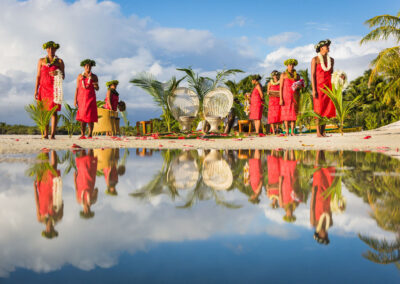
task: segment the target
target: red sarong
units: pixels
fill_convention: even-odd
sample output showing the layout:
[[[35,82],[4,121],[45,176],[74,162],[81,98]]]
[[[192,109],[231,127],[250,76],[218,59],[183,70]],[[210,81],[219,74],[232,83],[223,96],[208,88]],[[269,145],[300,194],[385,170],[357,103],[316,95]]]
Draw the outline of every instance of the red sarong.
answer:
[[[330,200],[331,200],[330,196],[325,196],[324,193],[332,184],[334,179],[335,171],[335,167],[330,167],[326,168],[322,168],[316,171],[313,176],[313,187],[316,187],[315,202],[315,216],[314,216],[317,223],[319,221],[321,214],[330,212]]]
[[[98,117],[96,99],[96,95],[92,80],[89,84],[87,84],[88,78],[82,77],[81,82],[79,82],[78,87],[77,101],[78,103],[78,110],[76,116],[76,120],[87,123],[96,122],[98,121]],[[84,88],[83,83],[85,86]]]
[[[263,109],[261,95],[258,90],[256,86],[251,93],[250,102],[250,110],[249,119],[254,120],[261,120],[262,116],[262,111]]]
[[[295,186],[296,177],[295,173],[296,169],[297,161],[283,160],[280,161],[280,166],[281,176],[283,177],[282,188],[282,200],[283,202],[282,207],[283,207],[288,204],[294,202],[299,202],[299,201],[295,193],[294,184]]]
[[[57,104],[54,103],[54,76],[51,76],[50,73],[58,69],[60,69],[56,66],[52,65],[48,66],[47,65],[43,65],[41,66],[40,75],[40,80],[38,94],[38,100],[42,101],[46,110],[50,110],[55,106],[57,106],[56,112],[61,110],[61,105]]]
[[[281,121],[281,113],[280,98],[278,97],[274,97],[270,96],[269,98],[268,109],[268,124],[276,123],[280,123]],[[279,93],[280,86],[281,85],[271,85],[269,89],[271,91],[278,91]]]
[[[91,194],[94,191],[96,179],[97,165],[97,157],[89,156],[85,156],[81,157],[77,157],[76,160],[77,175],[76,180],[77,186],[76,190],[76,194],[77,202],[81,204],[85,199],[89,204]]]
[[[259,193],[257,191],[259,185],[261,181],[262,176],[261,169],[261,161],[260,159],[256,159],[252,158],[254,159],[249,159],[249,169],[250,183],[252,188],[255,193]]]
[[[51,216],[55,213],[53,209],[53,180],[56,176],[60,176],[60,171],[57,171],[57,175],[55,176],[52,172],[51,170],[46,170],[43,175],[41,181],[37,180],[36,182],[38,194],[39,204],[39,210],[40,216]]]
[[[295,91],[293,91],[292,86],[295,81],[295,80],[290,79],[286,78],[283,82],[283,106],[281,106],[281,120],[284,121],[296,121],[297,119],[297,104],[295,96]]]
[[[113,92],[111,91],[110,97],[111,103],[109,102],[107,96],[105,99],[105,108],[110,110],[117,111],[118,104],[119,100],[119,96]]]
[[[323,91],[326,87],[332,90],[331,79],[332,69],[325,71],[322,69],[321,64],[317,64],[316,70],[316,74],[317,94],[318,97],[313,99],[314,111],[323,117],[331,118],[336,117],[336,110],[334,105],[332,101]]]

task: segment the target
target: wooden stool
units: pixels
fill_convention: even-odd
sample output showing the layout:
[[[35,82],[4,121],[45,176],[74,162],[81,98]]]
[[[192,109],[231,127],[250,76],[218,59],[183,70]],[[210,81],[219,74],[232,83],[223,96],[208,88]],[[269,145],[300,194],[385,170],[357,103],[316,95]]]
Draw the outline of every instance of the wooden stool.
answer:
[[[243,150],[239,149],[238,155],[238,159],[248,159],[250,155],[250,150]],[[249,153],[244,153],[247,151]]]
[[[252,124],[250,120],[239,120],[238,123],[239,129],[239,133],[243,132],[242,131],[242,125],[248,125],[249,129],[248,133],[251,133]]]
[[[150,132],[148,133],[152,133],[153,131],[153,125],[152,121],[140,121],[136,123],[137,131],[137,135],[140,135],[140,127],[141,125],[143,130],[143,134],[144,136],[147,132],[146,131],[146,126],[149,125],[150,125]]]

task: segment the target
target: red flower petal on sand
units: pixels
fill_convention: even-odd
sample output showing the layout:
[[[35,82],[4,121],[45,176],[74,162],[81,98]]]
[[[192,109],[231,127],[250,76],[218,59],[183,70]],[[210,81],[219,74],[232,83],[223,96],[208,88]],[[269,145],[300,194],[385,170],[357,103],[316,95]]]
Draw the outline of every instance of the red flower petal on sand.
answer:
[[[82,147],[76,144],[72,144],[72,146],[70,147],[75,148],[82,148]]]
[[[160,144],[159,147],[163,147],[164,146]]]
[[[367,136],[363,137],[363,139],[369,139],[373,137],[370,136]]]
[[[266,135],[262,133],[258,133],[260,134],[257,136],[261,137],[265,137]]]
[[[178,137],[178,139],[180,139],[181,140],[186,138],[184,137]]]
[[[354,149],[352,150],[354,151],[359,151],[361,150],[356,148]]]
[[[14,140],[18,142],[19,140],[20,139],[16,139]]]

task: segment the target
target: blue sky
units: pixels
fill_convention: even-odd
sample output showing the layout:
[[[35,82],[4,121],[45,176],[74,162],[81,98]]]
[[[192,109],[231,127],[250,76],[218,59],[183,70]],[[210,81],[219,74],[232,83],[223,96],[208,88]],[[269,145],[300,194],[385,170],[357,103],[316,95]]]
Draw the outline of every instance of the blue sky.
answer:
[[[32,100],[37,60],[46,55],[40,46],[49,39],[58,42],[62,45],[57,53],[66,63],[66,78],[64,82],[64,99],[71,105],[73,101],[77,74],[82,72],[78,62],[85,58],[92,58],[98,63],[94,71],[99,77],[101,89],[97,94],[99,100],[105,97],[105,81],[118,78],[121,97],[127,102],[129,116],[132,121],[157,117],[161,111],[153,105],[152,98],[128,82],[141,72],[152,73],[158,80],[165,81],[174,76],[182,76],[176,69],[190,66],[203,75],[212,76],[218,70],[229,68],[239,68],[247,72],[233,79],[239,80],[243,76],[254,73],[268,75],[273,69],[284,70],[283,61],[290,57],[299,59],[298,69],[309,68],[311,59],[315,55],[314,44],[320,40],[328,38],[332,39],[331,56],[335,58],[335,68],[345,71],[351,80],[363,74],[370,62],[383,49],[396,43],[392,39],[387,42],[374,42],[360,47],[359,40],[370,30],[363,24],[368,18],[381,14],[396,14],[400,9],[400,1],[341,1],[330,2],[325,5],[322,1],[205,1],[152,1],[150,5],[146,1],[46,0],[0,0],[2,7],[0,12],[0,121],[11,123],[30,123],[23,110],[24,105]]]

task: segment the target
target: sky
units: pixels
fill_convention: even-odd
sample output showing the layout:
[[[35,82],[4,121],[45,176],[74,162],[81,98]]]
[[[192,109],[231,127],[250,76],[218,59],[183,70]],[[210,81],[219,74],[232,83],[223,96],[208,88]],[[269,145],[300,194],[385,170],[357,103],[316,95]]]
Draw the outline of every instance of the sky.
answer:
[[[396,14],[400,9],[400,0],[364,1],[338,1],[326,3],[319,1],[213,1],[151,1],[105,1],[87,0],[75,1],[53,0],[32,0],[28,1],[0,0],[0,122],[32,124],[24,111],[24,106],[33,101],[37,60],[46,55],[41,45],[51,39],[62,45],[56,54],[65,61],[66,77],[64,83],[64,100],[72,105],[75,91],[77,75],[82,72],[79,62],[86,58],[93,58],[98,64],[93,70],[99,77],[101,89],[97,93],[97,99],[104,99],[106,91],[105,81],[118,78],[120,98],[127,103],[128,116],[133,124],[137,120],[154,118],[160,115],[160,109],[155,106],[151,97],[130,83],[132,78],[142,72],[152,73],[158,80],[165,81],[174,76],[183,75],[176,68],[191,67],[203,75],[212,76],[218,69],[239,68],[247,72],[231,79],[239,80],[246,75],[256,73],[266,76],[274,69],[284,70],[283,61],[288,58],[298,58],[299,64],[298,69],[309,68],[311,58],[316,55],[313,47],[318,41],[328,38],[332,40],[331,56],[335,58],[335,68],[345,71],[351,80],[363,74],[379,51],[396,43],[392,40],[372,43],[360,46],[359,41],[369,30],[364,21],[379,14]]]

